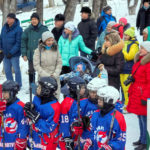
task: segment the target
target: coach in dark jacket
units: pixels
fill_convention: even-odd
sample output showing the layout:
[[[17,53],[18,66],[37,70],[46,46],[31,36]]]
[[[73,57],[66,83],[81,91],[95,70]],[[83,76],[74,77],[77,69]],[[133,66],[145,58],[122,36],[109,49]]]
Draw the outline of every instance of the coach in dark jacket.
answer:
[[[86,46],[91,49],[94,50],[95,50],[95,43],[97,36],[97,26],[95,22],[93,21],[95,20],[90,19],[91,15],[91,9],[88,7],[82,7],[81,12],[82,21],[78,24],[78,28],[80,33],[82,36]],[[81,55],[86,57],[87,55],[85,53],[81,52]]]
[[[7,80],[13,80],[13,78],[11,68],[12,67],[14,68],[16,83],[17,81],[19,85],[22,86],[21,74],[20,69],[19,62],[19,58],[21,54],[21,42],[22,28],[20,27],[20,23],[18,19],[17,19],[15,14],[13,13],[11,13],[7,15],[7,21],[5,25],[3,27],[1,32],[0,43],[0,51],[1,49],[4,55],[4,61],[3,59],[4,64],[4,68]]]
[[[142,33],[144,28],[148,26],[150,26],[150,8],[149,1],[148,0],[144,0],[142,8],[140,8],[140,9],[137,16],[136,25],[137,28],[140,29],[140,35],[144,34]]]
[[[119,90],[120,86],[120,74],[123,68],[124,62],[124,58],[122,52],[122,50],[124,46],[124,43],[121,39],[120,41],[120,36],[115,32],[111,32],[113,33],[109,33],[106,35],[105,42],[103,45],[102,52],[102,54],[100,58],[102,65],[103,63],[105,67],[108,72],[109,85],[113,86]]]

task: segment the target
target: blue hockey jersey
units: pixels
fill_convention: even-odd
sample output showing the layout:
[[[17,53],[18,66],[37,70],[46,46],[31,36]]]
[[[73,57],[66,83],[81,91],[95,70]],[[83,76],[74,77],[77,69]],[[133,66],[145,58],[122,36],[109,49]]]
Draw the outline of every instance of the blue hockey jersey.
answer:
[[[58,101],[56,100],[54,100],[44,104],[41,104],[41,100],[39,97],[35,96],[33,102],[33,103],[35,107],[36,111],[40,113],[40,118],[36,124],[33,124],[32,136],[33,140],[34,150],[39,150],[43,149],[48,150],[51,146],[47,144],[49,143],[57,143],[58,141],[59,134],[58,133],[58,129],[60,114],[60,105]]]
[[[14,150],[14,143],[16,142],[16,138],[26,139],[28,134],[29,128],[27,118],[25,117],[23,107],[24,109],[24,103],[17,99],[14,103],[6,107],[6,111],[4,111],[4,132],[5,146],[5,150]],[[0,137],[1,135],[0,146],[0,150],[3,150],[3,141],[2,126],[1,124]]]
[[[123,115],[118,111],[116,111],[115,118],[114,122],[111,136],[109,142],[107,143],[108,139],[109,132],[110,130],[111,122],[114,110],[110,111],[109,113],[104,116],[101,115],[99,110],[93,114],[91,121],[92,126],[92,130],[94,134],[94,136],[90,138],[93,140],[93,146],[94,146],[93,150],[97,150],[101,148],[102,144],[107,144],[112,148],[114,150],[123,150],[125,149],[126,137],[126,123]]]

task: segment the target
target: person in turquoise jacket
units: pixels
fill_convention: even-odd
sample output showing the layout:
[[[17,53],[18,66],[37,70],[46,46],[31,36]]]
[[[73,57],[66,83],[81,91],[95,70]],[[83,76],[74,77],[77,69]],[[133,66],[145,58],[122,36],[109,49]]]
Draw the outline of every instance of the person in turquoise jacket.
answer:
[[[66,23],[64,27],[65,28],[58,42],[59,49],[62,59],[63,66],[61,75],[62,74],[69,73],[71,71],[69,65],[69,61],[71,57],[78,56],[79,54],[79,49],[87,54],[92,55],[94,60],[95,58],[96,60],[96,53],[94,52],[90,49],[86,47],[82,37],[79,32],[78,30],[73,23],[73,22],[70,21]]]
[[[143,31],[143,41],[150,41],[150,26],[147,26]]]

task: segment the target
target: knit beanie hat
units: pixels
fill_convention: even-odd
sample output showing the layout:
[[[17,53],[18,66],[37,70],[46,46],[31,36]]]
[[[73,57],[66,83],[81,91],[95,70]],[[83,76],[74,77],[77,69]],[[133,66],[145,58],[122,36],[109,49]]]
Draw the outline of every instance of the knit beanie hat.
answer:
[[[81,12],[82,14],[83,12],[86,13],[91,14],[91,9],[88,7],[82,7]]]
[[[110,21],[107,25],[107,27],[112,27],[117,23],[114,21]]]
[[[141,46],[148,52],[150,52],[150,41],[145,41],[141,43],[140,46]]]
[[[55,17],[55,21],[65,21],[65,16],[62,14],[57,14]]]
[[[40,20],[39,15],[37,13],[33,13],[30,18],[32,21],[32,18],[36,18],[36,19]]]
[[[7,18],[9,18],[16,19],[16,15],[13,13],[9,13],[7,16]]]
[[[123,17],[119,19],[119,23],[120,22],[124,23],[125,26],[127,23],[127,19]]]
[[[124,33],[124,34],[128,35],[132,38],[135,37],[135,28],[133,27],[131,27],[127,29]]]
[[[107,5],[103,7],[103,11],[106,12],[111,9],[113,9],[108,5]]]
[[[47,39],[51,38],[54,38],[54,35],[49,31],[47,31],[43,33],[42,36],[42,40],[44,43]]]
[[[76,28],[73,22],[71,21],[70,21],[66,23],[64,27],[66,29],[70,30],[70,31],[74,32]]]
[[[149,2],[150,4],[150,0],[143,0],[143,5],[145,2]]]

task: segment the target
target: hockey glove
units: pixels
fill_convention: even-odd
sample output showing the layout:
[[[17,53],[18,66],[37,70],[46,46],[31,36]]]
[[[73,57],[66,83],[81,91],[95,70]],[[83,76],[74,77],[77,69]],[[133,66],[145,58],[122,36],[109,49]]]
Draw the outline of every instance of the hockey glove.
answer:
[[[84,116],[83,118],[82,116],[83,128],[84,130],[89,128],[90,126],[90,118],[88,116]]]
[[[22,139],[18,138],[17,137],[16,142],[14,146],[14,150],[25,150],[27,145],[27,140],[26,139]]]
[[[64,140],[65,142],[65,146],[67,150],[73,150],[74,148],[74,144],[73,139],[69,138],[65,138]]]
[[[0,101],[0,112],[2,112],[6,110],[6,100],[2,100],[4,101]]]
[[[73,133],[78,136],[79,134],[81,136],[83,132],[83,123],[78,121],[72,123],[72,127],[71,128]]]
[[[90,150],[88,149],[92,146],[92,142],[91,139],[86,139],[84,146],[83,145],[83,150]]]
[[[101,145],[102,149],[101,147],[100,150],[112,150],[112,148],[108,145],[106,144]]]

